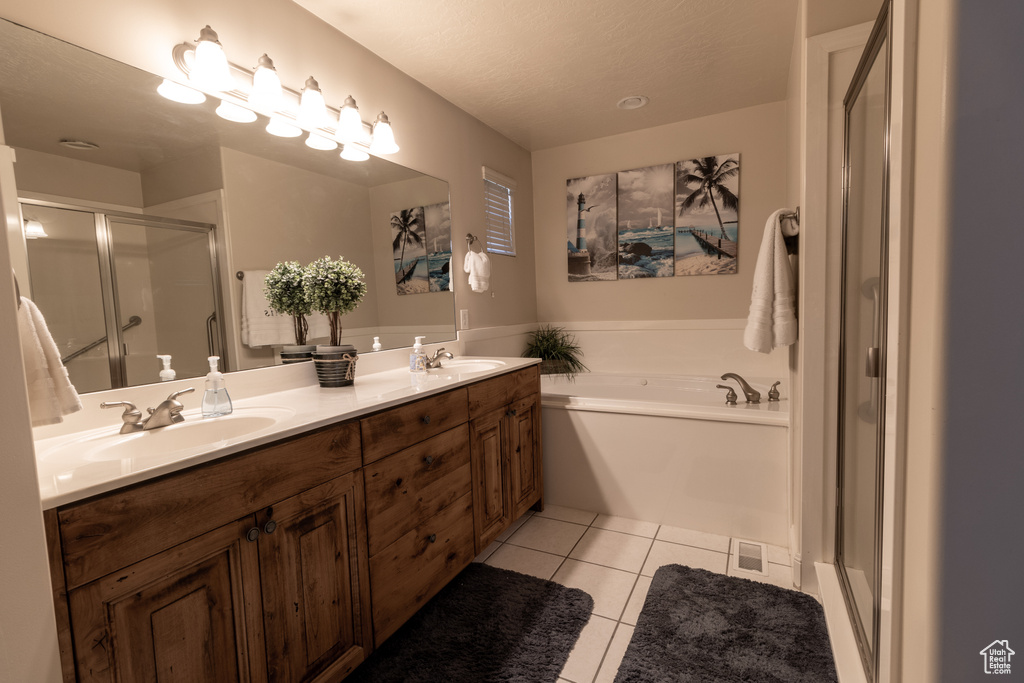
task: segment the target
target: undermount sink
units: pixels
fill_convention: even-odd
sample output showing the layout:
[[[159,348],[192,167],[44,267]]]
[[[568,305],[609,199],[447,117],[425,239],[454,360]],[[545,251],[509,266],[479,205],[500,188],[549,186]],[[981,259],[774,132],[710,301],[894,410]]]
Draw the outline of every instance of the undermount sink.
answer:
[[[433,371],[438,371],[451,370],[460,372],[480,372],[498,369],[506,365],[504,361],[492,359],[478,358],[457,358],[449,360],[443,360],[441,367]]]
[[[85,437],[66,442],[42,454],[42,457],[58,457],[66,453],[77,453],[79,457],[92,461],[107,461],[143,457],[149,454],[165,453],[169,451],[182,451],[205,446],[219,446],[230,440],[257,434],[273,427],[283,420],[293,416],[295,411],[285,408],[245,408],[223,417],[202,419],[199,414],[185,414],[186,421],[165,427],[123,435],[118,433],[116,427],[111,431],[99,434],[94,433]]]

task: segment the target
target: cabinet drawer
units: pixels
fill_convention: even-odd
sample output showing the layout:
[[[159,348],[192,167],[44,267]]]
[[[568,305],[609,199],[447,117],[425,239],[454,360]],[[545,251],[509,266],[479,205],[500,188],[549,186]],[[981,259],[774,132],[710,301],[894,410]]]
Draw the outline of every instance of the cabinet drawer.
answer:
[[[358,469],[361,464],[359,426],[353,421],[320,430],[314,433],[213,462],[62,508],[58,512],[68,589],[78,586],[162,551],[326,481]]]
[[[464,424],[375,462],[365,468],[369,555],[375,555],[414,527],[417,523],[438,513],[471,490],[468,425]]]
[[[468,387],[468,397],[470,417],[474,418],[492,411],[524,398],[540,391],[539,378],[539,365],[534,365],[527,368],[498,377],[473,384]]]
[[[472,511],[472,494],[466,494],[444,510],[408,532],[370,561],[371,591],[375,641],[378,646],[456,575],[472,561],[474,554]]]
[[[445,431],[468,420],[466,389],[457,389],[363,418],[360,422],[363,445],[363,463],[367,464]]]

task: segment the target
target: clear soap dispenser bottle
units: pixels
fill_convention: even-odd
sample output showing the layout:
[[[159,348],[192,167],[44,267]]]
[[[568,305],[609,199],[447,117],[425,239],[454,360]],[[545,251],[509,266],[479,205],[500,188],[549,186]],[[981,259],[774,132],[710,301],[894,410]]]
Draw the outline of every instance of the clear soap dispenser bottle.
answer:
[[[409,369],[411,373],[427,373],[426,361],[427,359],[426,354],[423,350],[422,343],[425,338],[424,336],[417,336],[410,356]]]
[[[219,356],[208,356],[210,371],[206,377],[205,391],[202,402],[202,417],[217,417],[229,414],[233,411],[232,403],[225,385],[223,374],[218,369]]]

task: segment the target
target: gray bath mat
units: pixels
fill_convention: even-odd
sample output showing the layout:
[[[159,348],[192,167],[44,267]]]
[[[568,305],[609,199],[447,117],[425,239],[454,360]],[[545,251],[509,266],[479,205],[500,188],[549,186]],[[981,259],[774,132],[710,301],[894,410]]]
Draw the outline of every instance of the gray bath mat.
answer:
[[[665,565],[656,572],[636,627],[615,679],[615,683],[662,683],[667,682],[708,683],[835,683],[837,678],[822,607],[811,597],[800,592],[678,565]]]
[[[392,683],[465,683],[511,682],[522,683],[555,682],[593,609],[593,598],[583,591],[515,572],[473,562],[355,670],[345,682]]]

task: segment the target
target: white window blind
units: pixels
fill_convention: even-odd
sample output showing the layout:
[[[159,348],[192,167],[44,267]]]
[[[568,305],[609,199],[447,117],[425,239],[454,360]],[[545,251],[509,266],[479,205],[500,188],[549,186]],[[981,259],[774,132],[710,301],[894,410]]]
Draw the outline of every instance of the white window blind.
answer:
[[[484,183],[484,187],[486,248],[488,252],[502,255],[515,256],[513,197],[516,185],[515,180],[486,167],[482,167]]]

